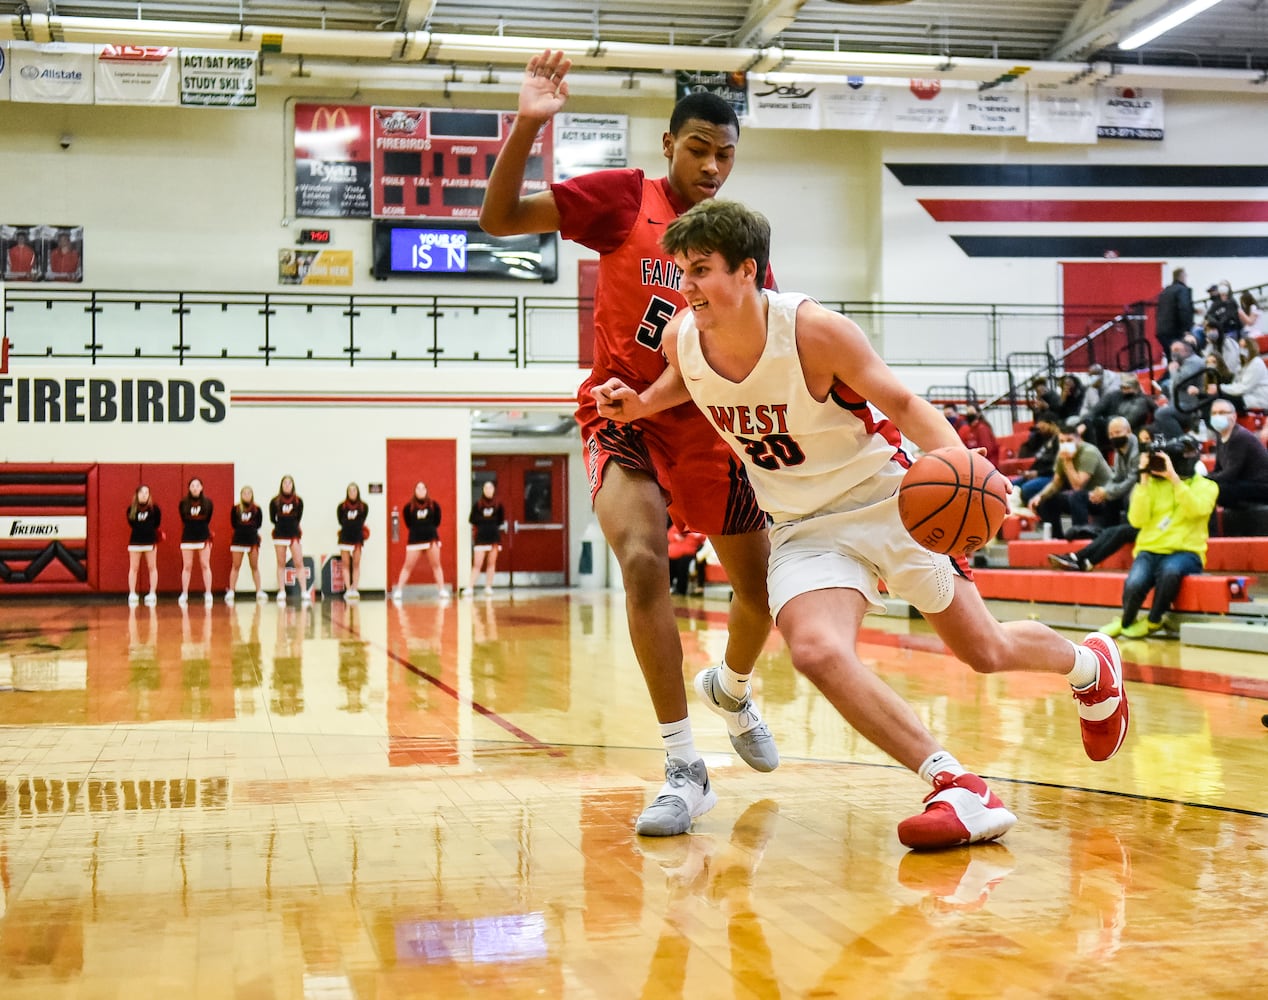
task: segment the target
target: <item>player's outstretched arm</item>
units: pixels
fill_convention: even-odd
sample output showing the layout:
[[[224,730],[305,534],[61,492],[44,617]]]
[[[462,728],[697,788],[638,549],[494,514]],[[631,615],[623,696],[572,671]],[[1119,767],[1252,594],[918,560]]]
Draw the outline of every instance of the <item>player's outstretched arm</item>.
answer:
[[[884,413],[903,435],[925,452],[944,447],[963,447],[962,441],[943,415],[929,403],[917,396],[904,384],[875,352],[863,331],[851,320],[808,300],[799,307],[797,317],[797,336],[799,349],[810,385],[819,384],[828,389],[837,381],[844,382]]]
[[[561,52],[545,52],[529,60],[520,92],[516,119],[490,173],[480,215],[480,227],[490,235],[501,236],[555,231],[559,228],[560,220],[553,194],[549,190],[525,197],[521,196],[526,165],[541,127],[563,107],[569,92],[565,77],[572,63]]]

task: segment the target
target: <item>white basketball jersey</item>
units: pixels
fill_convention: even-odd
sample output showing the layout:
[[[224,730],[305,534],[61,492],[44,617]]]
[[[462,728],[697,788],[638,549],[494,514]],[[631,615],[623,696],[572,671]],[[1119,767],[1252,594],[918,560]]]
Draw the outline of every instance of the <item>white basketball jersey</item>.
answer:
[[[836,383],[823,403],[809,393],[796,344],[796,310],[807,295],[764,291],[768,303],[767,338],[762,355],[748,376],[738,383],[722,377],[710,367],[701,350],[699,332],[690,313],[683,318],[677,347],[679,366],[692,399],[744,463],[760,504],[775,521],[795,520],[817,512],[850,506],[846,495],[881,472],[895,457],[905,464],[899,431],[887,420],[876,418],[865,399],[841,382]]]

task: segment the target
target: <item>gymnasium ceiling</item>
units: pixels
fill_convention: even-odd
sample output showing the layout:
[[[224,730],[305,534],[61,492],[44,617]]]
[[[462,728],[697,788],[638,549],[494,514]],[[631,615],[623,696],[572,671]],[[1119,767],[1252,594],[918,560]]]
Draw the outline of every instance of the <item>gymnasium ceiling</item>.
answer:
[[[372,62],[418,61],[471,66],[522,63],[523,55],[500,48],[514,37],[579,42],[604,55],[585,65],[601,70],[726,69],[807,72],[814,63],[789,57],[793,54],[847,52],[927,57],[923,63],[911,62],[909,75],[934,75],[943,67],[983,61],[978,79],[991,79],[991,63],[1001,72],[1016,64],[1051,63],[1074,71],[1093,63],[1110,63],[1132,83],[1145,65],[1192,69],[1199,76],[1210,70],[1251,72],[1268,78],[1268,0],[1225,0],[1134,53],[1114,46],[1133,27],[1181,5],[1183,0],[713,0],[385,0],[99,0],[0,0],[0,37],[79,40],[72,28],[87,18],[114,18],[131,22],[195,22],[225,26],[279,27],[300,34],[326,33],[337,50],[343,39],[376,35],[382,39],[447,35],[499,40],[493,53],[436,44],[402,45],[377,56],[354,45],[346,53]],[[726,48],[752,65],[726,65]],[[873,72],[866,65],[850,70],[835,66],[822,72]],[[319,51],[320,56],[341,58],[344,51]],[[622,42],[640,56],[621,55]],[[755,52],[774,53],[763,60]]]

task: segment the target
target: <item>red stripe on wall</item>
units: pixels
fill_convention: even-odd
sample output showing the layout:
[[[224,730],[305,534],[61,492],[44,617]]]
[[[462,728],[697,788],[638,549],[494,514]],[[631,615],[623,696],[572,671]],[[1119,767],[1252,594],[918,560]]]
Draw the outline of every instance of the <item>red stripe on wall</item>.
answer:
[[[1262,201],[1062,200],[926,199],[917,199],[933,219],[942,222],[1187,222],[1203,223],[1268,222],[1268,202]]]

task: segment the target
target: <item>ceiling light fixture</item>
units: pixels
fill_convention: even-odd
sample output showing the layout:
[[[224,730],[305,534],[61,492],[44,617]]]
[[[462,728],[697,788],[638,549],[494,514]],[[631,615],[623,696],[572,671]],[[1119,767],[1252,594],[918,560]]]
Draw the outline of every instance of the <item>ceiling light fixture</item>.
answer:
[[[1118,48],[1124,50],[1134,50],[1216,5],[1221,0],[1192,0],[1172,12],[1148,23],[1143,27],[1133,32],[1118,43]]]

